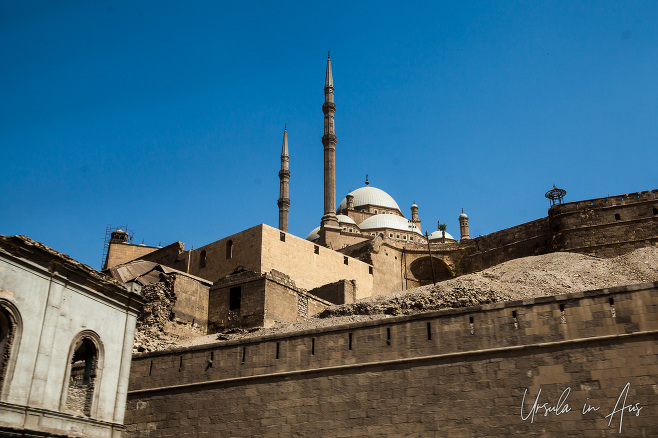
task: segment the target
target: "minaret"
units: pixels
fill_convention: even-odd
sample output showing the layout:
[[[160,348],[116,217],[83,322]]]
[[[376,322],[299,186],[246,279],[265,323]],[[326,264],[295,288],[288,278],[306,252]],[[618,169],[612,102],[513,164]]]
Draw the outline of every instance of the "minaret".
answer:
[[[335,135],[334,118],[336,107],[334,103],[334,90],[330,57],[329,52],[327,62],[326,77],[324,90],[325,96],[325,102],[322,107],[324,115],[324,134],[322,138],[322,142],[324,147],[324,213],[321,223],[322,227],[339,228],[336,211],[335,157],[335,150],[337,139]]]
[[[279,228],[281,231],[288,232],[288,221],[290,201],[289,196],[289,180],[290,176],[289,165],[288,144],[287,133],[287,124],[284,128],[283,142],[281,156],[281,170],[279,171],[280,185],[280,198],[278,199],[279,215]]]
[[[469,232],[469,223],[468,225],[469,220],[468,216],[464,213],[462,208],[462,212],[459,217],[461,240],[468,240],[470,239]]]

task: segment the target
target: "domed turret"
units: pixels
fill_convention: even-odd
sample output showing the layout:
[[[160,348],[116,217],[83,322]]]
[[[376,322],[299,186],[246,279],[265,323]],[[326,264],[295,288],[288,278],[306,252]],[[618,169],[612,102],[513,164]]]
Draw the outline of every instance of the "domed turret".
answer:
[[[120,228],[116,230],[111,232],[111,236],[110,243],[124,243],[128,242],[129,234],[125,231]]]

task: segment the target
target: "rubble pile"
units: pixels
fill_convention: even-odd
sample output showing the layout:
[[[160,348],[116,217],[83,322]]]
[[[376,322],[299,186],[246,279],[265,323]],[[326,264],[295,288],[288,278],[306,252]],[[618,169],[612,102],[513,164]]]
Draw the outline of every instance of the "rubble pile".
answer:
[[[357,303],[330,307],[316,316],[324,318],[353,315],[400,315],[447,308],[456,308],[505,301],[591,290],[647,282],[658,281],[658,247],[646,247],[615,258],[606,259],[574,253],[562,252],[522,258],[506,262],[485,270],[438,283],[389,295],[371,297]]]
[[[179,340],[179,336],[172,334],[170,328],[173,312],[172,312],[176,299],[173,287],[174,287],[175,275],[171,274],[167,275],[163,275],[160,282],[154,283],[147,285],[142,288],[142,293],[144,300],[144,305],[138,318],[133,347],[133,352],[144,352],[160,350],[175,346]]]

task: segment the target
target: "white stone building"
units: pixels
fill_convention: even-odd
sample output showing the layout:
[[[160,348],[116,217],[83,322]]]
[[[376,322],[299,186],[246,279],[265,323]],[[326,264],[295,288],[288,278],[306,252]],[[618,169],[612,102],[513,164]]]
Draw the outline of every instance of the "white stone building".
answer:
[[[123,423],[135,325],[142,299],[139,295],[127,291],[121,284],[70,258],[24,236],[0,236],[0,350],[2,361],[0,365],[0,436],[24,436],[119,437],[123,435]]]

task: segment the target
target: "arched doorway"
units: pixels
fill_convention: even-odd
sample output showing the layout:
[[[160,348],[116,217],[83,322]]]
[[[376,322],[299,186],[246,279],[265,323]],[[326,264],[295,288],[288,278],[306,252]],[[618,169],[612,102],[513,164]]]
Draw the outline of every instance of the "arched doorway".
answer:
[[[434,278],[437,282],[446,280],[455,277],[444,261],[436,257],[432,257],[430,262],[430,256],[425,256],[417,259],[412,262],[409,269],[411,273],[421,286],[433,283],[432,282],[432,268],[434,272]]]

